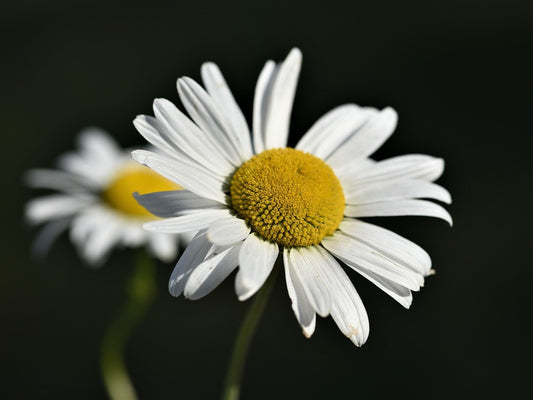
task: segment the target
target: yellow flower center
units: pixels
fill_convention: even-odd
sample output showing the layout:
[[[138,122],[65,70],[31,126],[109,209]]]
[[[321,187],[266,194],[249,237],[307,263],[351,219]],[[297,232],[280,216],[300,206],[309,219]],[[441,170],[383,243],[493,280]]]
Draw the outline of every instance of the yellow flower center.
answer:
[[[183,188],[178,185],[157,174],[150,169],[141,165],[132,163],[119,170],[115,177],[111,181],[107,188],[103,191],[102,196],[103,200],[111,207],[121,212],[132,216],[143,217],[154,216],[138,203],[133,196],[133,192],[138,192],[142,194],[161,191],[178,190]]]
[[[345,201],[341,184],[330,167],[322,160],[310,154],[290,148],[267,150],[255,156],[242,165],[234,174],[230,183],[231,204],[237,215],[243,219],[264,239],[288,247],[310,246],[320,243],[324,237],[333,234],[342,220],[345,206]]]

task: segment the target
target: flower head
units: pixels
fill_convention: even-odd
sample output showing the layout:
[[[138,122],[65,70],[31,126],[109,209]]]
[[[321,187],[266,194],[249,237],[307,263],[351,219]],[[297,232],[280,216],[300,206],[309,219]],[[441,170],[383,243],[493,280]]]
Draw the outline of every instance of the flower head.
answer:
[[[29,186],[54,190],[60,192],[31,200],[26,207],[26,218],[34,224],[47,223],[35,242],[34,249],[39,253],[44,253],[57,236],[64,230],[70,227],[70,236],[84,259],[92,265],[101,265],[109,251],[116,245],[135,247],[146,244],[153,254],[164,260],[170,260],[177,255],[176,236],[143,231],[142,225],[157,218],[136,202],[131,193],[136,192],[146,193],[156,191],[180,190],[180,186],[131,160],[129,155],[130,151],[120,149],[107,133],[95,128],[88,128],[79,135],[79,151],[65,154],[59,160],[59,170],[38,169],[30,170],[25,177]]]
[[[405,215],[420,215],[441,218],[451,223],[451,218],[444,208],[423,198],[450,203],[450,196],[445,189],[433,183],[443,172],[443,160],[423,155],[406,155],[377,162],[368,157],[394,132],[397,120],[396,112],[390,108],[380,110],[349,104],[337,107],[320,118],[302,138],[294,149],[286,147],[293,100],[301,64],[301,52],[294,48],[283,63],[267,62],[259,77],[255,91],[252,134],[223,77],[215,64],[207,63],[202,66],[202,77],[206,90],[189,78],[180,78],[177,84],[180,98],[193,121],[165,99],[154,100],[155,117],[139,116],[134,122],[141,135],[167,155],[141,150],[132,153],[134,159],[187,189],[179,192],[136,195],[137,200],[150,211],[164,219],[145,224],[146,229],[153,232],[174,232],[199,231],[178,262],[170,279],[169,288],[172,295],[196,299],[205,296],[238,267],[235,279],[235,289],[240,300],[248,299],[261,287],[269,275],[278,256],[282,253],[287,288],[297,320],[308,338],[314,332],[316,317],[331,315],[343,333],[357,345],[362,345],[368,337],[369,325],[366,311],[342,264],[364,276],[408,309],[412,300],[411,291],[418,290],[431,270],[431,261],[427,253],[417,245],[392,232],[358,219],[362,217]]]

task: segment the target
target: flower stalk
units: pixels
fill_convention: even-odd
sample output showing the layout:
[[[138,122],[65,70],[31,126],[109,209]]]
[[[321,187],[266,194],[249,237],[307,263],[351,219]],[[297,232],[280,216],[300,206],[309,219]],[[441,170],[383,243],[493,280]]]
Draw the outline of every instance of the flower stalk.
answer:
[[[127,299],[121,311],[109,327],[105,334],[102,342],[100,364],[103,379],[106,390],[111,400],[137,400],[137,396],[125,365],[124,355],[127,342],[135,327],[141,322],[153,300],[156,292],[155,277],[155,261],[143,250],[138,253],[135,267],[133,273],[127,282]]]
[[[222,400],[238,400],[240,395],[241,385],[243,372],[246,359],[252,339],[275,283],[280,267],[279,265],[275,265],[267,281],[254,297],[240,328],[239,332],[235,341],[230,361],[222,394]]]

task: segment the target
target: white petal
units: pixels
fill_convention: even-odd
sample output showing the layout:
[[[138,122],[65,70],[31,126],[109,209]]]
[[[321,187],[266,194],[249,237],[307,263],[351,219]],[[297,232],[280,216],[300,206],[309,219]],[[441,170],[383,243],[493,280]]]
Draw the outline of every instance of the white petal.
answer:
[[[165,99],[155,99],[153,105],[154,112],[160,124],[156,126],[160,131],[165,132],[167,137],[172,140],[176,148],[196,161],[211,171],[220,175],[225,176],[229,174],[233,169],[233,165],[223,156],[223,148],[218,145],[206,131],[202,131],[171,102]]]
[[[60,168],[82,177],[86,185],[93,187],[99,187],[105,184],[114,174],[118,165],[124,162],[126,158],[122,152],[111,138],[102,130],[95,128],[88,128],[80,134],[78,140],[80,149],[76,152],[70,152],[61,156],[58,161]]]
[[[369,120],[352,136],[335,151],[326,161],[333,168],[341,166],[350,160],[358,158],[365,158],[370,155],[375,151],[388,139],[395,129],[397,121],[397,113],[391,108],[386,108],[377,114],[373,114]]]
[[[69,193],[83,193],[90,190],[78,176],[63,171],[43,169],[34,169],[28,171],[24,176],[25,183],[29,186],[35,188],[40,188],[51,189]]]
[[[356,271],[363,270],[368,270],[383,277],[408,288],[412,290],[419,290],[420,284],[423,280],[422,275],[410,270],[379,253],[375,252],[372,248],[360,242],[337,231],[334,235],[325,238],[322,242],[323,246],[334,255]]]
[[[33,243],[31,251],[34,256],[38,257],[42,257],[47,254],[51,246],[58,236],[68,228],[71,221],[71,219],[67,217],[51,221],[44,226],[39,232]]]
[[[347,218],[343,220],[339,226],[339,230],[363,242],[389,257],[396,260],[408,266],[417,272],[425,276],[429,275],[431,268],[431,260],[429,255],[421,247],[393,232],[375,225],[361,221]]]
[[[182,216],[147,222],[143,226],[144,229],[155,232],[164,233],[180,233],[189,231],[200,230],[206,228],[218,219],[224,218],[230,215],[228,210],[224,209],[206,209],[194,213],[188,214]]]
[[[322,267],[324,272],[327,276],[331,295],[331,315],[341,331],[355,344],[359,346],[365,343],[368,337],[370,329],[368,317],[366,310],[358,294],[350,280],[344,271],[334,258],[324,249],[319,246],[315,246],[322,257],[323,261],[329,263],[328,268]]]
[[[235,100],[221,72],[216,64],[208,62],[203,64],[201,71],[204,84],[212,99],[224,114],[229,122],[229,125],[240,144],[239,149],[241,152],[241,158],[247,160],[253,156],[253,152],[251,144],[250,133],[246,120]]]
[[[358,269],[357,272],[364,277],[374,284],[379,288],[390,296],[404,307],[409,309],[412,302],[412,295],[411,290],[390,280],[376,274],[368,270]]]
[[[148,243],[148,237],[149,233],[143,230],[142,225],[140,221],[136,219],[131,219],[127,217],[120,216],[120,220],[123,225],[121,231],[120,245],[124,246],[133,247],[137,247]]]
[[[270,242],[265,241],[260,238],[254,233],[248,236],[242,245],[239,256],[239,270],[236,276],[235,285],[237,294],[240,301],[243,301],[255,294],[264,283],[272,270],[279,253],[278,245]]]
[[[174,259],[177,255],[177,238],[175,235],[165,234],[160,234],[154,232],[147,234],[149,247],[152,253],[158,258],[163,261],[168,262]]]
[[[220,284],[238,265],[238,256],[240,249],[240,244],[229,248],[217,254],[213,254],[194,269],[186,283],[184,293],[185,297],[192,300],[196,300],[201,298],[208,294]]]
[[[269,98],[278,69],[273,61],[269,60],[266,63],[259,76],[255,89],[253,108],[253,144],[256,155],[265,150],[265,123],[267,119]]]
[[[72,174],[78,175],[85,185],[92,188],[101,188],[108,180],[116,169],[117,162],[94,162],[94,160],[89,160],[85,157],[74,152],[69,152],[59,157],[58,162],[58,167]]]
[[[250,230],[245,221],[234,216],[229,216],[227,217],[218,219],[209,226],[207,234],[210,241],[217,245],[223,246],[233,244],[243,240],[249,235]]]
[[[196,235],[197,233],[197,231],[190,231],[188,232],[184,232],[180,234],[179,235],[179,245],[185,249]]]
[[[159,154],[143,150],[136,150],[132,152],[132,158],[138,162],[149,167],[161,175],[200,196],[225,204],[225,196],[223,192],[223,182],[220,177],[214,175],[199,165],[184,158],[172,158]]]
[[[81,243],[86,241],[88,236],[93,229],[94,225],[100,223],[103,214],[99,211],[101,207],[94,205],[96,206],[91,206],[81,212],[74,217],[71,224],[70,235],[71,241],[74,243]]]
[[[370,171],[373,167],[379,164],[373,160],[369,158],[358,158],[350,161],[341,166],[337,166],[332,168],[335,174],[339,180],[343,189],[350,187],[356,184],[356,179],[362,171]]]
[[[423,180],[390,180],[388,181],[367,183],[365,184],[354,184],[347,187],[343,187],[346,199],[346,203],[356,205],[368,203],[419,198],[425,198],[438,200],[448,204],[451,204],[451,197],[448,191],[439,185]]]
[[[331,301],[327,285],[321,272],[320,265],[322,261],[320,255],[312,252],[305,248],[292,248],[288,253],[292,270],[301,282],[308,299],[315,310],[319,315],[324,317],[328,315],[331,307]]]
[[[170,294],[176,297],[182,295],[186,283],[191,273],[205,258],[214,245],[207,239],[206,231],[200,231],[191,241],[179,259],[171,275],[168,286]]]
[[[294,272],[288,255],[288,250],[284,249],[283,255],[286,283],[289,296],[291,299],[291,305],[297,319],[303,330],[304,335],[308,338],[314,333],[316,322],[316,314],[307,297],[302,284]]]
[[[413,154],[391,158],[363,167],[357,164],[348,164],[340,170],[335,170],[342,183],[341,176],[346,177],[353,185],[362,183],[404,179],[420,179],[428,181],[434,181],[441,175],[444,169],[444,162],[442,159],[424,155]]]
[[[82,254],[86,261],[93,267],[100,267],[103,263],[108,253],[119,240],[121,232],[120,227],[113,218],[108,218],[99,223],[95,223],[88,235],[86,241],[82,242],[78,242],[78,246],[80,247]]]
[[[301,66],[302,56],[299,49],[295,48],[290,51],[290,53],[281,65],[276,75],[269,95],[266,119],[264,126],[264,138],[266,149],[277,148],[286,146],[289,129],[290,119],[297,83]]]
[[[92,127],[93,128],[87,128],[80,132],[78,141],[82,152],[92,160],[104,162],[108,160],[112,160],[123,154],[122,151],[108,133],[101,129]]]
[[[50,195],[37,198],[30,201],[26,204],[26,209],[25,211],[26,217],[31,223],[36,224],[52,219],[60,218],[72,215],[84,208],[93,201],[91,198],[83,197],[77,197],[57,194],[55,195]]]
[[[149,193],[142,195],[136,192],[133,195],[139,204],[145,208],[151,213],[161,218],[166,218],[175,217],[181,214],[184,214],[203,209],[222,209],[226,207],[218,202],[199,196],[188,190],[177,190],[173,191],[166,191]]]
[[[133,122],[133,123],[138,132],[151,144],[160,150],[171,156],[175,153],[180,151],[172,139],[168,137],[168,129],[164,128],[162,122],[153,117],[145,115],[138,115]]]
[[[316,122],[297,144],[296,149],[311,153],[320,158],[326,159],[351,136],[357,132],[371,116],[378,111],[374,109],[362,108],[354,104],[347,104],[336,108],[327,113]]]
[[[241,150],[244,146],[240,141],[239,136],[230,129],[229,123],[218,107],[204,89],[192,79],[185,77],[178,79],[177,84],[178,92],[182,101],[190,116],[196,123],[207,135],[209,139],[218,144],[219,148],[223,149],[226,158],[235,166],[239,165],[247,159],[241,157]]]
[[[439,218],[445,220],[451,225],[453,224],[450,214],[441,206],[431,202],[423,200],[399,200],[395,201],[378,202],[359,205],[346,205],[345,210],[345,215],[351,217],[367,217],[390,216],[426,216]]]

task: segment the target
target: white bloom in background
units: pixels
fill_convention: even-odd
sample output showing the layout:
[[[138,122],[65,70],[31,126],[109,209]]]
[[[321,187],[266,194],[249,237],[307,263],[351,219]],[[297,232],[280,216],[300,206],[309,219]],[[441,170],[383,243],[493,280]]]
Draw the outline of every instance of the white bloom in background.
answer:
[[[133,161],[130,157],[130,150],[120,149],[107,133],[95,128],[89,128],[81,133],[79,139],[79,151],[68,153],[59,158],[59,170],[41,169],[30,170],[25,177],[30,187],[49,189],[60,192],[31,200],[26,206],[26,217],[33,224],[46,224],[35,241],[34,250],[41,254],[45,253],[53,241],[61,232],[70,227],[70,237],[82,256],[90,265],[97,266],[101,265],[109,251],[115,246],[137,247],[145,244],[153,254],[163,260],[168,261],[177,256],[177,236],[145,231],[141,228],[144,222],[159,219],[148,212],[136,202],[132,195],[133,191],[144,193],[163,190],[177,190],[181,187]]]
[[[182,191],[136,195],[139,202],[153,213],[165,219],[144,224],[150,232],[171,233],[199,231],[178,262],[170,278],[169,289],[172,295],[198,299],[208,294],[238,267],[235,279],[235,290],[240,300],[248,299],[261,287],[269,275],[280,252],[282,253],[287,288],[295,315],[307,338],[314,332],[316,316],[332,316],[341,331],[360,347],[369,335],[368,317],[361,300],[339,261],[362,275],[407,308],[412,302],[411,290],[418,291],[431,269],[431,257],[420,247],[390,231],[357,219],[361,217],[418,215],[441,218],[451,223],[451,217],[444,208],[423,198],[450,203],[450,195],[445,189],[433,183],[443,172],[444,160],[424,155],[406,155],[376,162],[368,157],[385,142],[395,129],[398,114],[390,108],[380,110],[349,104],[335,108],[317,121],[302,138],[295,149],[286,147],[292,105],[301,64],[301,52],[294,48],[283,63],[267,62],[259,77],[255,91],[252,134],[221,73],[214,63],[205,63],[202,68],[202,77],[206,90],[188,77],[178,79],[177,86],[180,98],[193,121],[165,99],[156,99],[154,104],[155,117],[139,116],[134,123],[141,134],[166,155],[143,150],[132,152],[134,159],[187,189]]]

